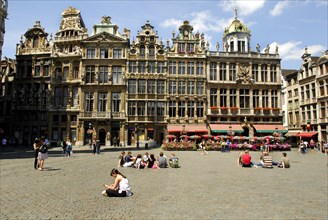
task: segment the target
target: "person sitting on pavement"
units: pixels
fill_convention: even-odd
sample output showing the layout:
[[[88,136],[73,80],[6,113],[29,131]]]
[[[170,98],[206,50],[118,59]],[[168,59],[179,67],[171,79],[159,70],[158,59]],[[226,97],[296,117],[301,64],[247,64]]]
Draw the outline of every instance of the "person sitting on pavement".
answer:
[[[271,155],[269,155],[269,152],[265,152],[263,156],[263,163],[262,168],[273,168],[273,160]]]
[[[281,162],[279,162],[277,166],[280,168],[286,169],[284,168],[290,168],[290,162],[288,158],[287,157],[287,153],[284,152],[282,153]]]
[[[145,163],[141,154],[138,154],[136,158],[135,162],[133,166],[138,169],[143,169],[145,167]]]
[[[177,168],[181,167],[179,165],[179,160],[177,156],[173,153],[172,153],[169,159],[169,164],[171,168]]]
[[[145,162],[147,162],[149,158],[149,154],[150,153],[146,152],[145,153],[143,156],[144,163]]]
[[[118,163],[118,167],[123,167],[123,166],[125,163],[125,151],[122,151],[120,154]]]
[[[163,152],[160,152],[158,159],[158,164],[159,168],[167,168],[168,164],[167,166],[167,159],[164,155]]]
[[[129,151],[125,157],[125,165],[124,163],[123,167],[129,167],[133,166],[134,163],[136,158],[135,159],[132,155],[132,152]]]
[[[150,154],[150,156],[148,160],[145,168],[153,168],[154,165],[156,161],[154,154]]]
[[[110,175],[115,178],[115,180],[113,184],[109,185],[104,184],[104,185],[106,188],[106,190],[102,191],[102,195],[110,197],[125,197],[132,196],[133,194],[129,185],[129,182],[126,176],[121,173],[116,169],[114,168],[111,172],[111,174]]]
[[[251,156],[249,155],[249,151],[247,150],[245,150],[245,153],[241,156],[242,166],[243,167],[252,167]]]

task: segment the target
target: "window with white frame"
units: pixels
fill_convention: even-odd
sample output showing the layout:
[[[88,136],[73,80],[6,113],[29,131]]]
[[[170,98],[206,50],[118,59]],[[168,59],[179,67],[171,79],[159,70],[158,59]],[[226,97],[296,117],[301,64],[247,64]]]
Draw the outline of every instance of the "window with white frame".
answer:
[[[194,95],[195,90],[194,81],[187,81],[187,94],[190,95]]]
[[[105,112],[107,109],[107,93],[103,92],[99,92],[98,95],[98,112]]]
[[[197,62],[196,67],[196,75],[203,75],[203,62]]]
[[[85,108],[86,112],[92,112],[93,110],[94,97],[94,93],[92,92],[86,92],[85,95]]]
[[[132,80],[132,79],[128,81],[128,90],[129,94],[136,94],[137,92],[137,82],[136,80]]]
[[[122,84],[122,67],[120,66],[113,66],[112,69],[112,84],[115,85]]]
[[[232,63],[230,64],[229,65],[229,80],[231,81],[235,81],[236,79],[236,64]]]
[[[178,74],[180,75],[184,75],[185,73],[185,62],[181,62],[181,60],[178,64]]]
[[[95,57],[95,49],[93,48],[88,48],[87,51],[87,59],[94,59]]]
[[[174,101],[169,101],[168,105],[169,103],[169,116],[172,117],[176,117],[176,102]]]
[[[262,107],[266,108],[270,107],[269,104],[269,91],[267,90],[262,90]]]
[[[99,67],[98,82],[101,83],[107,83],[108,81],[108,66],[101,66]]]
[[[148,101],[147,104],[147,115],[150,116],[155,116],[156,114],[156,103],[153,101]]]
[[[194,117],[195,103],[194,101],[189,101],[187,104],[187,113],[188,117]]]
[[[185,106],[186,108],[185,103],[184,101],[179,101],[178,104],[178,116],[183,117],[185,117]]]
[[[121,59],[122,57],[122,49],[120,48],[114,48],[113,51],[113,59]]]
[[[95,77],[95,66],[86,66],[86,78],[85,76],[86,83],[94,83]]]
[[[149,95],[151,94],[155,94],[156,92],[155,83],[157,82],[154,80],[148,80],[147,91]]]
[[[210,80],[217,80],[217,66],[215,62],[211,62],[210,65]]]
[[[148,64],[148,73],[155,73],[156,68],[155,67],[155,62],[153,61],[149,61]]]
[[[235,89],[230,89],[230,96],[229,94],[230,102],[230,107],[237,107],[237,90]]]
[[[144,101],[140,101],[138,102],[137,103],[137,110],[138,116],[145,116],[146,112],[145,111],[145,102]]]
[[[136,73],[137,72],[137,68],[136,61],[130,61],[129,64],[129,72],[132,73]]]
[[[185,81],[178,81],[178,94],[182,94],[181,95],[185,94]]]
[[[190,75],[194,75],[194,62],[188,62],[187,65],[187,74]]]
[[[222,81],[226,81],[226,63],[220,63],[220,80]]]
[[[157,94],[161,95],[165,94],[165,81],[163,80],[157,80]]]
[[[107,48],[103,48],[101,49],[100,50],[100,57],[101,59],[108,58],[108,49]]]
[[[217,93],[217,89],[215,88],[211,88],[210,91],[210,107],[217,106],[217,97],[218,99]]]
[[[240,94],[239,103],[240,108],[249,108],[250,106],[249,100],[250,98],[249,93],[249,89],[241,89],[239,90]]]
[[[112,107],[111,105],[112,109],[112,112],[120,112],[121,98],[121,93],[116,92],[112,92]]]
[[[157,73],[164,73],[165,71],[165,63],[161,61],[159,62],[157,62]]]
[[[131,116],[135,116],[136,114],[136,102],[134,101],[128,101],[128,115]]]
[[[199,95],[204,95],[204,82],[202,81],[197,81],[196,84],[196,94]]]
[[[176,81],[169,81],[169,94],[175,94],[176,92]]]
[[[199,118],[203,118],[204,116],[204,103],[200,101],[196,102],[197,117]]]
[[[172,61],[170,61],[169,64],[169,74],[174,75],[176,74],[176,62]]]
[[[139,80],[138,83],[138,93],[141,94],[146,94],[146,80]]]
[[[165,110],[165,103],[163,102],[157,102],[157,116],[162,117],[164,116]]]

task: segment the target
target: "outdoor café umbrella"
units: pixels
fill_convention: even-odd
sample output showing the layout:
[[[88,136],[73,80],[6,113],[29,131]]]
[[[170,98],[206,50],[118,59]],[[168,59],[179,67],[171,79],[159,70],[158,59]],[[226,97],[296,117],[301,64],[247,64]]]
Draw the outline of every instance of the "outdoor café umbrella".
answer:
[[[211,139],[215,137],[212,135],[206,134],[201,136],[206,139]]]
[[[172,139],[176,138],[176,136],[171,134],[172,135],[166,135],[166,139],[167,137],[170,141],[171,143]]]
[[[197,135],[193,135],[188,138],[192,139],[200,139],[201,137]]]
[[[185,143],[189,137],[188,135],[182,135],[181,134],[180,139],[184,139]]]

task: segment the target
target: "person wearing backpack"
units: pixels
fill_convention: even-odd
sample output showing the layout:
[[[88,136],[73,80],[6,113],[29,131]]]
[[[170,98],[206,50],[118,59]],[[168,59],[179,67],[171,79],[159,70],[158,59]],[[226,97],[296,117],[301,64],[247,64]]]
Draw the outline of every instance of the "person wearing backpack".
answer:
[[[43,169],[44,164],[44,160],[48,158],[48,146],[45,144],[43,139],[40,140],[40,145],[41,145],[39,150],[38,157],[38,163],[39,171],[42,171]]]
[[[181,167],[179,165],[179,161],[178,157],[175,157],[177,156],[173,153],[172,153],[169,159],[169,164],[171,168],[177,168]]]

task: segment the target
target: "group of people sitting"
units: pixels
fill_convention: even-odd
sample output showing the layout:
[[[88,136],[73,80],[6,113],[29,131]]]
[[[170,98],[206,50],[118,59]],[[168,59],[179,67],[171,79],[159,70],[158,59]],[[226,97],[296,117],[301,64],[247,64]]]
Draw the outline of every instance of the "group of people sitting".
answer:
[[[288,158],[287,157],[287,153],[283,152],[282,154],[281,161],[279,162],[274,162],[271,155],[270,156],[268,151],[263,151],[258,163],[254,162],[251,161],[252,158],[251,157],[248,150],[247,150],[243,153],[242,151],[239,155],[237,163],[238,163],[238,166],[247,167],[251,167],[253,166],[257,168],[259,167],[266,168],[273,168],[274,164],[275,165],[280,168],[290,168],[290,162]]]
[[[169,166],[168,165],[173,168],[178,168],[179,166],[179,161],[177,157],[176,157],[174,153],[173,152],[169,158],[168,158],[162,153],[164,152],[160,152],[156,159],[154,155],[155,154],[149,154],[147,151],[144,155],[138,154],[135,158],[130,151],[126,154],[123,150],[120,154],[118,163],[118,167],[133,167],[139,169],[145,169],[150,168],[155,169],[166,168]]]

